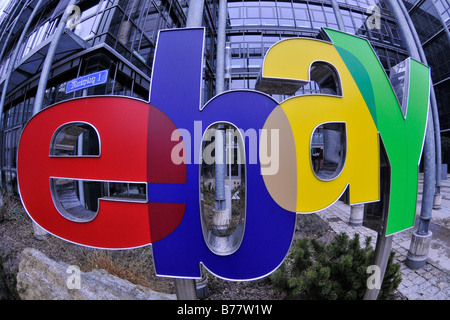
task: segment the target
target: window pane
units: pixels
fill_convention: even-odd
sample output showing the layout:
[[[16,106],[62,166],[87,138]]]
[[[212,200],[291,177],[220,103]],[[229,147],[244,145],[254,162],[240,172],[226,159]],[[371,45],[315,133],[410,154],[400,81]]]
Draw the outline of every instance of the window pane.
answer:
[[[98,135],[95,129],[88,124],[80,123],[72,123],[61,126],[53,135],[50,150],[50,156],[84,156],[91,155],[100,156],[100,144]]]
[[[323,12],[315,9],[313,10],[311,10],[312,15],[312,19],[317,22],[325,22],[325,17]]]
[[[291,8],[278,8],[279,10],[279,18],[286,19],[293,19],[293,12]]]
[[[261,9],[261,17],[264,18],[276,18],[275,8],[273,7],[268,7],[262,6]]]

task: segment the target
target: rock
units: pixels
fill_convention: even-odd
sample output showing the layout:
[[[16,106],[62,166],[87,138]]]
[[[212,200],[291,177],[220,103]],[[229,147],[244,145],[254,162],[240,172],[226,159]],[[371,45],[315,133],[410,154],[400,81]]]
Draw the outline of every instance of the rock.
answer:
[[[29,248],[25,248],[22,253],[22,259],[19,266],[19,271],[17,275],[17,291],[21,299],[26,300],[172,300],[177,299],[175,295],[157,292],[148,288],[138,285],[112,275],[104,270],[94,270],[90,272],[81,272],[77,266],[69,265],[65,263],[53,261],[41,252],[35,249]]]

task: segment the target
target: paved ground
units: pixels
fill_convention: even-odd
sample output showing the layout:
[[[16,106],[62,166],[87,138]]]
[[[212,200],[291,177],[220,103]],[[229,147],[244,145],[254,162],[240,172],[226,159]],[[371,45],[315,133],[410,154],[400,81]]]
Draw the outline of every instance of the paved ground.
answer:
[[[396,261],[400,262],[403,279],[398,289],[404,296],[411,300],[450,300],[450,174],[448,180],[442,180],[441,187],[442,202],[440,210],[433,210],[430,226],[430,230],[432,233],[432,239],[429,253],[427,263],[423,268],[414,270],[406,266],[405,262],[410,243],[413,230],[417,229],[417,225],[412,229],[404,231],[394,235],[393,242],[393,249],[396,253]],[[356,227],[350,226],[348,223],[350,215],[350,207],[339,201],[334,205],[319,214],[324,220],[328,221],[333,229],[337,232],[346,232],[352,237],[355,233],[359,233],[362,241],[368,236],[372,236],[372,243],[374,248],[377,235],[375,231],[362,226]],[[419,190],[417,206],[417,216],[420,212],[421,202],[421,185],[419,185]],[[421,176],[420,183],[422,182]]]

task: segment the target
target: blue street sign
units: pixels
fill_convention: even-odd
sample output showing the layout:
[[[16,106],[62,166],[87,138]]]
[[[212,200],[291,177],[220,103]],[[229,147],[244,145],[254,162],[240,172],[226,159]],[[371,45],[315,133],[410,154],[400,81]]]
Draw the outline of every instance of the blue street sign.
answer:
[[[72,92],[86,88],[106,83],[108,75],[109,69],[106,69],[101,71],[89,74],[69,81],[67,82],[65,94]]]

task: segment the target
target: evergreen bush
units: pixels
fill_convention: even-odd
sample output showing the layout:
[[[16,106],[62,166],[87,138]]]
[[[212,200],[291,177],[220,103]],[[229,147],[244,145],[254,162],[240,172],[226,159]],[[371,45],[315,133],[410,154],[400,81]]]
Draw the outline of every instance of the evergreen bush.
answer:
[[[358,233],[351,240],[345,232],[335,236],[329,244],[324,244],[313,238],[303,238],[296,241],[284,263],[270,277],[274,287],[286,293],[286,299],[321,300],[351,300],[362,299],[366,291],[368,278],[371,274],[367,274],[367,268],[374,263],[374,250],[370,245],[371,237],[366,237],[365,246],[361,247]],[[381,287],[378,299],[387,299],[392,292],[397,288],[401,281],[400,267],[399,263],[393,263],[394,253],[392,250]]]

